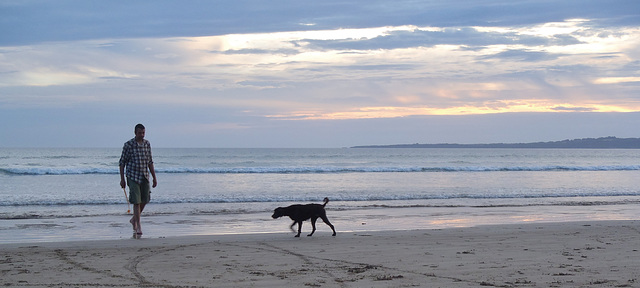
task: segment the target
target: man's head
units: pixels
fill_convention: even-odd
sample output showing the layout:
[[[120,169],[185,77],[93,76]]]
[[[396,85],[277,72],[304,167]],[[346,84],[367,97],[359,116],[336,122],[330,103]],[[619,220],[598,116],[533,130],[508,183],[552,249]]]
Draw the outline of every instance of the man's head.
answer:
[[[144,125],[140,124],[137,124],[135,127],[134,131],[136,140],[138,141],[142,141],[144,139],[145,133],[145,129]]]

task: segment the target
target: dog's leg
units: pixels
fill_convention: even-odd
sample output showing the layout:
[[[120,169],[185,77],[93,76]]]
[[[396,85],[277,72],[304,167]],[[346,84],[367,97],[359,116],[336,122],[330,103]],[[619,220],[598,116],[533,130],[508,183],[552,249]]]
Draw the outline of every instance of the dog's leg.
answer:
[[[333,232],[332,236],[336,236],[336,232],[333,225],[331,224],[326,216],[327,215],[322,215],[321,217],[324,223],[325,223],[331,228]]]
[[[306,236],[312,236],[316,230],[316,225],[317,217],[312,217],[311,219],[312,231],[311,233]]]
[[[297,224],[298,222],[298,231],[297,235],[294,236],[296,237],[300,237],[302,225],[302,221],[298,221]]]
[[[295,220],[291,225],[290,227],[291,231],[295,233],[296,232],[294,228],[294,227],[297,223]]]

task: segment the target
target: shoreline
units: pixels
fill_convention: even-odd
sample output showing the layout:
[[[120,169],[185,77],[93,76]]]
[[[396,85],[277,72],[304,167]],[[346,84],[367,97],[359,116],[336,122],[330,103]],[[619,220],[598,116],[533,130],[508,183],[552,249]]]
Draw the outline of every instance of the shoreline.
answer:
[[[530,223],[640,219],[640,204],[624,204],[622,205],[576,206],[561,206],[481,207],[477,208],[461,207],[424,207],[378,208],[347,210],[327,210],[328,217],[338,232],[375,232],[379,231],[445,229],[486,225],[519,224]],[[132,238],[131,226],[128,221],[130,214],[117,215],[62,218],[45,218],[0,220],[0,245],[12,243],[43,243],[52,242],[106,240],[122,240]],[[289,219],[271,219],[271,213],[237,213],[217,215],[203,214],[143,215],[142,224],[145,239],[208,235],[237,235],[276,233],[291,234]],[[321,221],[317,223],[318,232],[326,232],[331,230]],[[307,220],[303,225],[303,233],[308,233],[312,227]]]
[[[339,232],[336,238],[320,228],[313,237],[294,238],[291,233],[270,233],[188,236],[157,238],[0,244],[0,285],[25,287],[58,286],[137,287],[141,286],[168,287],[406,287],[417,286],[440,287],[604,287],[638,287],[639,271],[640,220],[592,221],[490,225],[461,228]]]

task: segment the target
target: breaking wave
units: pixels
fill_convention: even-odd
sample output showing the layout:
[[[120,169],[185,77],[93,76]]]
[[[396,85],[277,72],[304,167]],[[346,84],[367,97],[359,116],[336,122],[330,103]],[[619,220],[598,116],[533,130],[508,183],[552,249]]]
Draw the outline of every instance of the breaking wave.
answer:
[[[156,172],[160,173],[229,174],[294,174],[349,173],[409,173],[432,172],[513,172],[526,171],[533,172],[538,171],[542,172],[547,171],[635,171],[640,170],[640,165],[584,166],[575,166],[560,165],[556,166],[521,166],[499,167],[469,166],[459,167],[455,166],[445,167],[337,167],[236,167],[232,168],[214,167],[186,167],[164,168],[156,168]],[[0,173],[11,175],[70,175],[93,174],[118,174],[118,168],[96,168],[92,167],[62,168],[32,167],[34,168],[0,168]]]

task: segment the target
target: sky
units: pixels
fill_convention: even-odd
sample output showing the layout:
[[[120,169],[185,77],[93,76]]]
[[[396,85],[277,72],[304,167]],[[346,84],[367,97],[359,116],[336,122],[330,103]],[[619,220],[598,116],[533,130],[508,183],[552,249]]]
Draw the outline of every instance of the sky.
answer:
[[[134,135],[134,125],[140,122],[146,126],[146,138],[156,147],[267,148],[334,148],[368,145],[427,143],[516,143],[613,136],[624,138],[640,136],[640,4],[635,0],[523,0],[432,1],[404,0],[339,0],[305,1],[293,0],[173,1],[1,0],[0,11],[0,147],[119,147]]]

